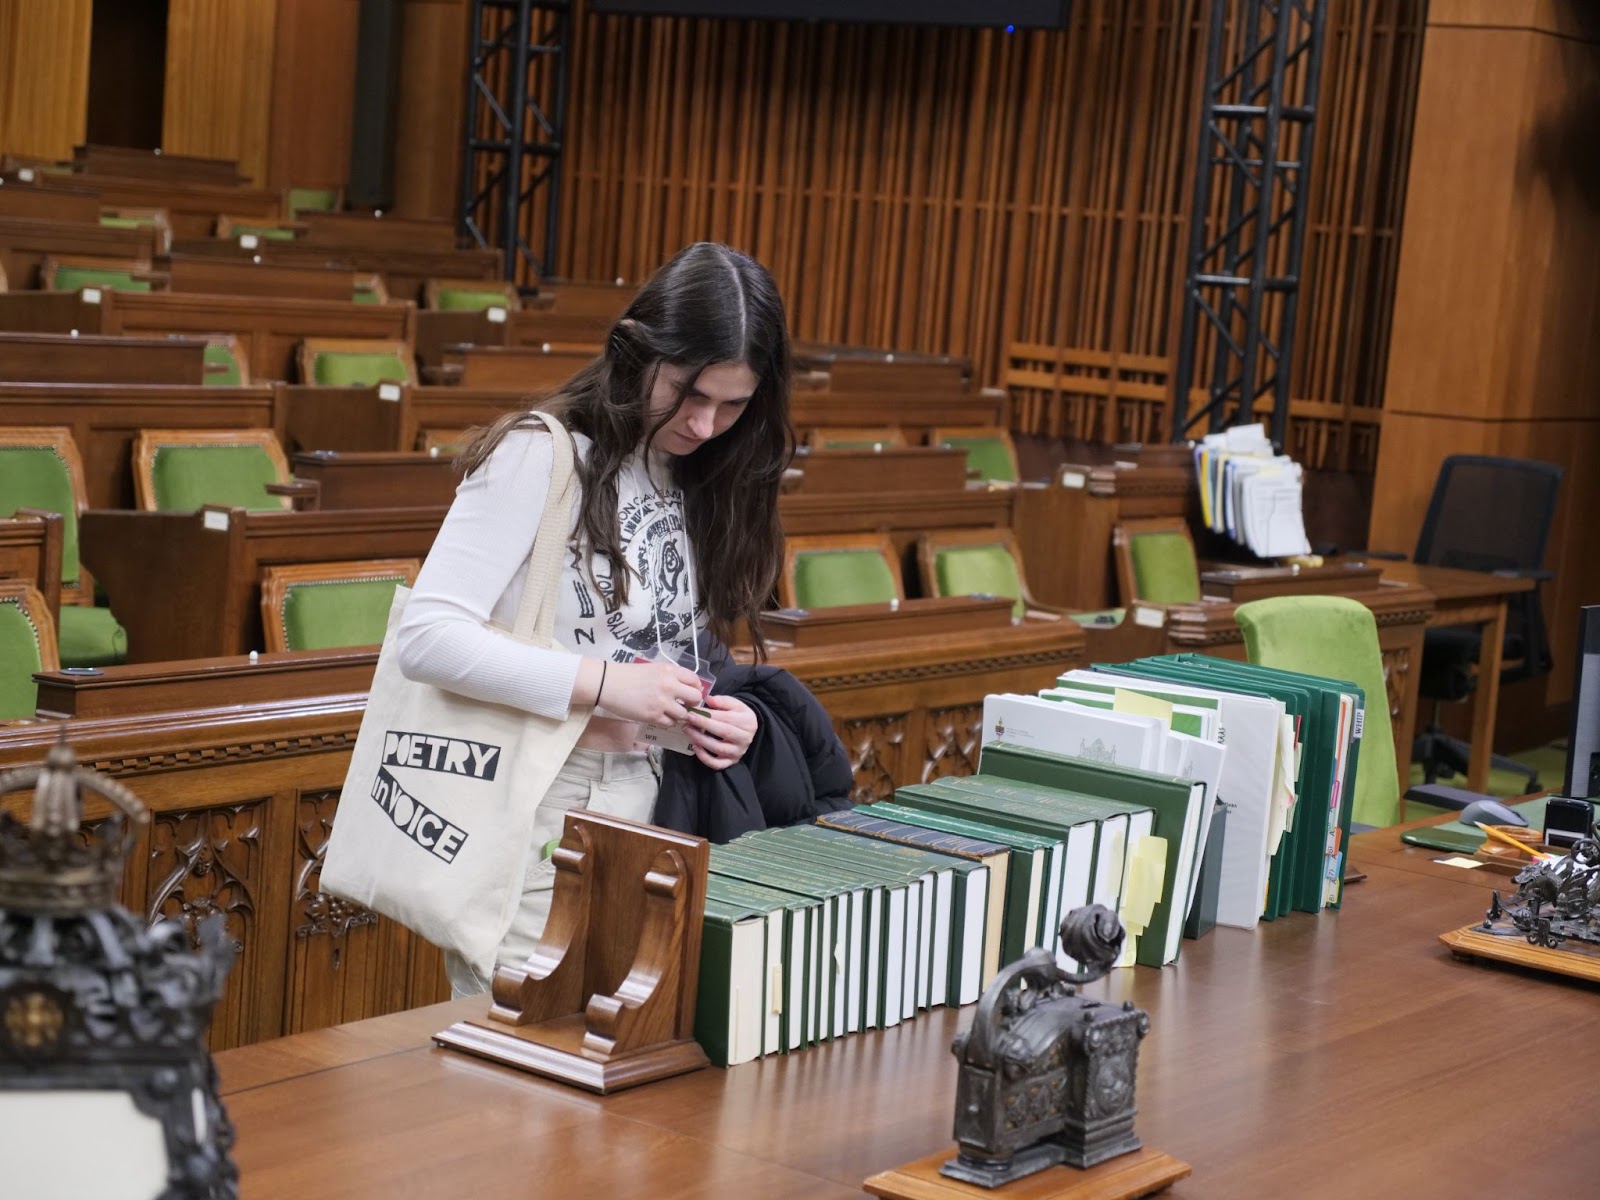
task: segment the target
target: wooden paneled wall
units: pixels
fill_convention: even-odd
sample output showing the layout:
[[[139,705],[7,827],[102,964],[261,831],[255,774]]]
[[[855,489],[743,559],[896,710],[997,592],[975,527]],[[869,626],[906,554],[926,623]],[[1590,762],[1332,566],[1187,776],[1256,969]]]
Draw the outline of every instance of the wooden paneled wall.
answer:
[[[32,157],[63,159],[71,157],[72,147],[84,141],[87,104],[92,0],[0,0],[0,151]]]
[[[241,173],[263,187],[266,179],[278,0],[170,0],[168,20],[167,75],[163,117],[162,146],[168,153],[237,159]]]
[[[1441,460],[1450,453],[1485,453],[1544,459],[1567,469],[1546,565],[1557,575],[1544,594],[1556,660],[1546,693],[1552,705],[1571,696],[1577,606],[1600,602],[1600,556],[1595,555],[1594,514],[1600,507],[1600,163],[1593,146],[1600,119],[1600,7],[1557,0],[1431,0],[1389,358],[1383,438],[1374,493],[1370,544],[1408,550],[1414,545]]]
[[[1081,0],[1066,33],[597,17],[577,6],[558,267],[571,278],[640,278],[684,243],[710,237],[742,246],[774,267],[799,336],[971,355],[982,382],[997,382],[1011,341],[1163,357],[1173,354],[1209,5],[1181,0]],[[1421,0],[1332,0],[1296,369],[1296,395],[1342,407],[1374,405],[1379,399],[1397,228],[1421,28]]]
[[[349,177],[360,0],[277,0],[276,34],[273,58],[272,107],[266,185],[275,189],[294,185],[342,187]]]
[[[401,215],[454,219],[458,206],[468,40],[469,0],[403,0],[401,74],[397,100],[395,152],[395,211]]]

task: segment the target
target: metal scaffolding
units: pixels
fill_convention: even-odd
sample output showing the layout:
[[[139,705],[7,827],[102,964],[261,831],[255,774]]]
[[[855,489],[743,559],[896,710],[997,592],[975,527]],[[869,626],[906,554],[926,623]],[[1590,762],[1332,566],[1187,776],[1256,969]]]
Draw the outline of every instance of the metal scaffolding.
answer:
[[[1289,411],[1292,355],[1327,0],[1213,0],[1202,116],[1178,357],[1173,379],[1173,440],[1184,441],[1204,419],[1210,432],[1254,420],[1259,399],[1272,397],[1269,431],[1276,446],[1284,446]],[[1198,371],[1209,374],[1206,403],[1191,410],[1190,396]],[[1230,11],[1240,23],[1231,39],[1225,35]],[[1214,339],[1210,355],[1203,346],[1208,332]]]
[[[571,0],[472,0],[471,51],[468,76],[460,207],[461,228],[481,247],[502,250],[504,278],[517,281],[525,266],[535,280],[553,271],[557,248],[561,170],[566,118],[567,58],[571,26]],[[536,254],[530,240],[542,222],[543,246]]]

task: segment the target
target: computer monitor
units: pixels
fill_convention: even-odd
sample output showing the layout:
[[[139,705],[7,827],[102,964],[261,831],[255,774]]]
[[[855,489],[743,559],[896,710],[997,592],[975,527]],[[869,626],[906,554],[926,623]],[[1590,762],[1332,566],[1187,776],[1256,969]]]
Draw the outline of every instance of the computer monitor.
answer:
[[[1585,606],[1580,611],[1575,690],[1572,711],[1567,772],[1563,795],[1574,798],[1592,798],[1600,796],[1600,606]]]

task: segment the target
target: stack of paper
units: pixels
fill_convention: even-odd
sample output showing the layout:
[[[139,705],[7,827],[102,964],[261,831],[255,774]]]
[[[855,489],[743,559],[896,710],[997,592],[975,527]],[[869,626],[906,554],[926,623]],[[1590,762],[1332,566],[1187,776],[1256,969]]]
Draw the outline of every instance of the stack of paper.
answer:
[[[1236,427],[1205,437],[1194,451],[1203,520],[1212,531],[1225,534],[1260,557],[1272,558],[1309,553],[1310,547],[1303,525],[1303,469],[1288,456],[1275,454],[1261,424]]]

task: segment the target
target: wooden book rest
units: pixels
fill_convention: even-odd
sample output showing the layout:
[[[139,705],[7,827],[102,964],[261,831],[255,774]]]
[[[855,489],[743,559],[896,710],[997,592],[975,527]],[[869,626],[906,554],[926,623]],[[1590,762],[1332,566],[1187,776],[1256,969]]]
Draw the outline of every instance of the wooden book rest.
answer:
[[[872,1176],[864,1182],[862,1189],[881,1200],[1081,1200],[1135,1200],[1158,1193],[1192,1173],[1189,1165],[1164,1153],[1145,1148],[1115,1157],[1086,1170],[1058,1164],[993,1190],[940,1175],[939,1167],[958,1152],[953,1148]]]
[[[555,877],[551,912],[540,943],[523,966],[496,970],[492,990],[493,1004],[485,1019],[460,1022],[434,1036],[437,1043],[602,1094],[710,1065],[693,1034],[709,849],[706,840],[597,813],[577,811],[567,814],[563,838],[554,853]]]

